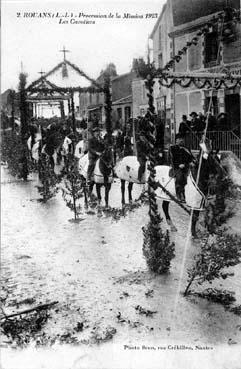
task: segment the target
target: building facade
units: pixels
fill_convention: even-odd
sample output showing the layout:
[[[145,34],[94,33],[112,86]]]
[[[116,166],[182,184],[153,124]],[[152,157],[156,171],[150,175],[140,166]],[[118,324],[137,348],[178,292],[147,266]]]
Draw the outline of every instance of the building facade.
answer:
[[[132,116],[133,112],[132,105],[132,81],[134,74],[133,72],[129,72],[115,77],[112,80],[112,116],[113,128],[119,128],[124,129],[126,124]]]
[[[153,61],[156,68],[163,68],[165,64],[169,61],[172,55],[173,49],[172,41],[169,35],[173,27],[173,21],[172,4],[171,0],[168,0],[163,7],[159,17],[150,36],[153,44]],[[168,145],[174,135],[175,129],[174,125],[173,102],[173,93],[172,89],[167,88],[160,86],[156,79],[154,87],[154,102],[157,113],[165,123],[165,137],[164,139],[165,145]]]
[[[198,39],[197,44],[190,47],[179,63],[175,62],[175,72],[186,72],[190,74],[198,72],[207,72],[216,73],[224,71],[228,71],[232,73],[241,74],[241,27],[239,22],[232,27],[232,38],[228,32],[229,37],[225,37],[225,24],[211,24],[209,28],[209,32]],[[189,115],[192,112],[200,112],[204,114],[209,110],[213,116],[217,118],[220,113],[227,113],[227,125],[226,130],[231,130],[239,136],[241,132],[240,119],[241,112],[240,103],[240,86],[233,89],[227,89],[223,88],[218,90],[210,89],[198,89],[192,86],[185,88],[176,85],[173,89],[174,102],[173,109],[176,131],[177,131],[183,114]],[[169,35],[172,41],[173,51],[174,56],[181,49],[196,35],[197,31],[210,21],[213,16],[219,12],[225,9],[227,5],[240,10],[240,0],[232,0],[228,1],[218,0],[213,1],[203,0],[196,1],[186,0],[172,0],[173,20],[173,28]]]
[[[79,94],[79,118],[91,121],[95,124],[99,123],[100,127],[104,126],[105,119],[104,98],[104,92],[96,92],[92,93],[88,92],[84,92]],[[96,81],[100,86],[104,86],[104,74],[107,70],[109,72],[111,80],[117,76],[116,68],[114,64],[110,63],[105,70],[102,70]]]
[[[212,17],[222,11],[228,6],[236,9],[240,9],[240,0],[167,0],[150,36],[153,42],[153,60],[156,68],[163,68],[173,55],[177,55],[180,50],[192,39],[201,28],[209,22]],[[154,99],[156,110],[165,118],[166,124],[165,131],[167,141],[170,136],[170,142],[174,140],[175,134],[178,130],[183,114],[188,116],[193,112],[205,114],[209,108],[211,112],[216,118],[221,113],[227,113],[227,130],[231,130],[240,137],[241,130],[240,119],[241,114],[240,101],[240,86],[233,89],[222,89],[216,90],[195,88],[192,84],[188,88],[183,88],[178,85],[174,85],[169,89],[159,86],[157,81],[154,91]],[[224,29],[220,30],[220,25],[211,25],[208,33],[199,38],[196,45],[192,45],[182,57],[180,61],[175,63],[173,70],[175,72],[184,72],[190,75],[197,73],[208,72],[214,73],[226,71],[240,75],[241,71],[241,33],[240,22],[233,27],[233,33],[230,38],[230,32],[227,33],[229,37],[225,38],[225,24],[221,25]]]

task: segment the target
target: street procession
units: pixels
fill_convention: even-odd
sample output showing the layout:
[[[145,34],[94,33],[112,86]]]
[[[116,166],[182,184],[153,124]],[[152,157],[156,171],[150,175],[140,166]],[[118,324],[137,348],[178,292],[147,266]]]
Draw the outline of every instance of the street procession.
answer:
[[[67,3],[45,1],[28,4],[20,0],[18,5],[4,0],[2,6],[3,29],[2,37],[1,144],[1,344],[1,361],[4,369],[121,369],[155,369],[240,368],[241,358],[241,25],[240,0],[160,0],[156,2],[100,2],[96,0]]]

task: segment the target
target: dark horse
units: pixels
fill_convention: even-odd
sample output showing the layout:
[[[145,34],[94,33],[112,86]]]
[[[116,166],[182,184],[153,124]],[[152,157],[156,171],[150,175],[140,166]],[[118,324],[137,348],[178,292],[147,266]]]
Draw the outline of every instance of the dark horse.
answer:
[[[93,180],[89,188],[89,197],[92,193],[94,185],[96,185],[96,190],[98,202],[100,205],[101,201],[101,188],[104,184],[105,190],[105,204],[107,208],[109,205],[109,192],[111,188],[111,184],[113,180],[113,151],[111,146],[106,145],[105,149],[97,161],[95,167],[93,175]],[[86,180],[88,164],[88,153],[79,159],[79,168],[80,172]]]

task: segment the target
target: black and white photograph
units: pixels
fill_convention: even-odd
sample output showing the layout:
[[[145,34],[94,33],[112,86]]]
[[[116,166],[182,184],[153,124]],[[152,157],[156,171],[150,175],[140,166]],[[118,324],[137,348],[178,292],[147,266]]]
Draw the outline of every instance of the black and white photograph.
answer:
[[[1,212],[0,365],[3,369],[241,369],[241,26],[241,0],[42,0],[1,0]]]

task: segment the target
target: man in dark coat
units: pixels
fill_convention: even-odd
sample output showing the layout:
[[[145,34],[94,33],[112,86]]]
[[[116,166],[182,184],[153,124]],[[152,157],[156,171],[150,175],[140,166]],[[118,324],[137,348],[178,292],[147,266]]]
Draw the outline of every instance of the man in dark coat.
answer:
[[[94,171],[95,165],[97,160],[104,150],[104,146],[99,137],[99,129],[100,128],[96,127],[92,130],[93,134],[93,137],[89,139],[88,146],[88,155],[89,163],[87,173],[87,181],[89,185],[91,182],[91,178]]]
[[[184,146],[184,142],[183,138],[180,134],[176,134],[176,141],[175,145],[170,146],[169,153],[169,163],[172,168],[172,174],[175,178],[175,182],[176,196],[180,201],[185,202],[185,185],[187,184],[187,180],[189,165],[191,162],[195,162],[195,159],[190,151]]]
[[[142,177],[145,171],[146,164],[148,153],[149,155],[149,145],[147,140],[143,132],[139,132],[139,137],[136,143],[137,153],[137,158],[140,165],[138,171],[138,181],[141,182],[142,182]]]
[[[187,116],[185,115],[183,115],[182,118],[182,120],[179,126],[179,133],[181,136],[185,136],[186,134],[187,133],[191,131],[191,122],[187,120]]]
[[[196,112],[192,112],[190,115],[191,119],[191,123],[190,127],[193,132],[197,132],[198,131],[198,127],[199,123],[198,116]]]

